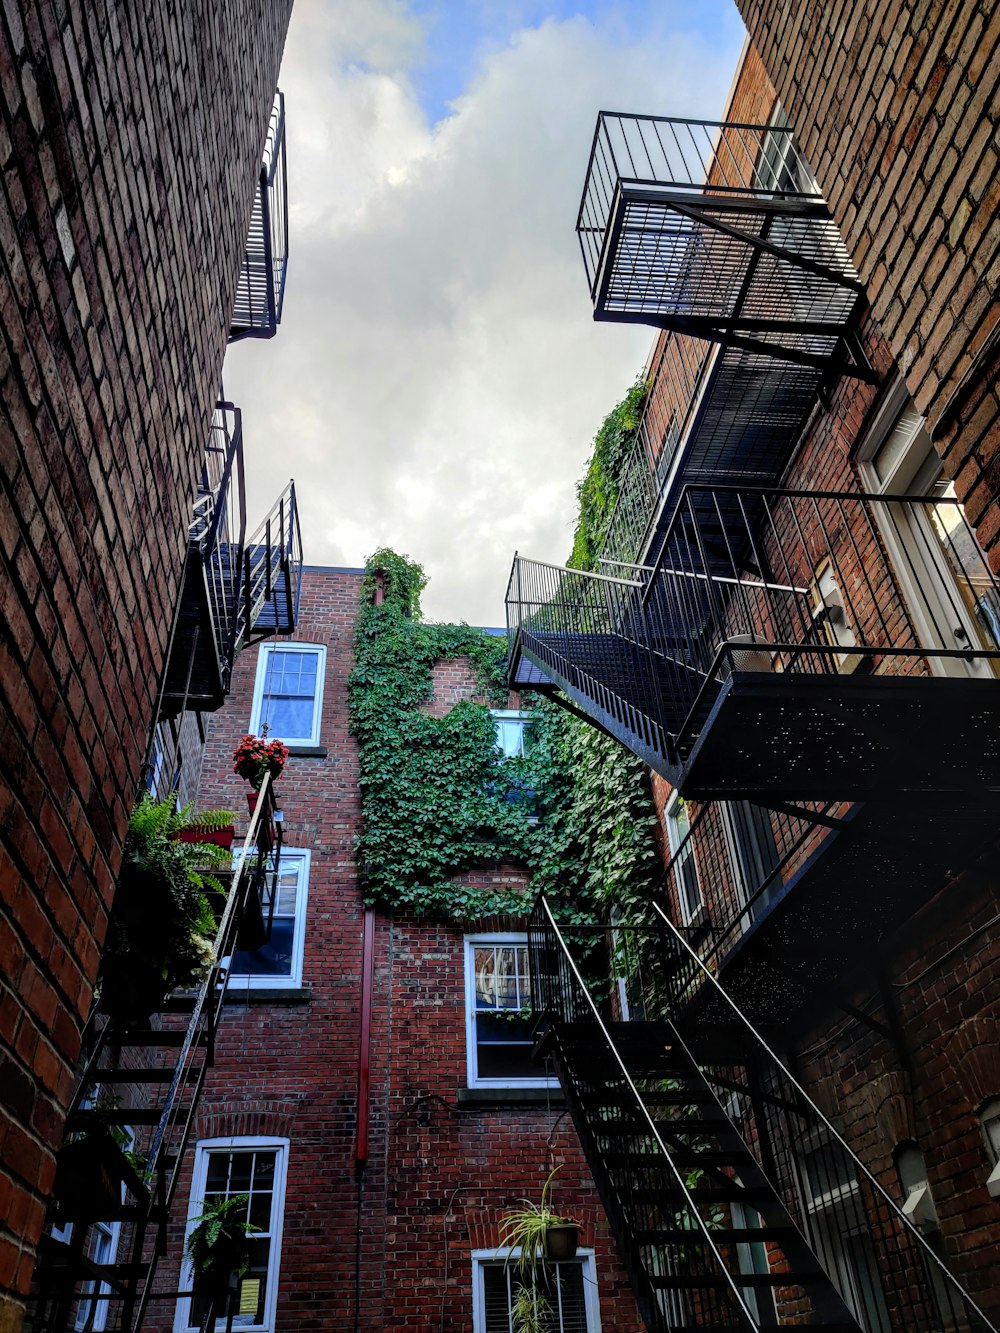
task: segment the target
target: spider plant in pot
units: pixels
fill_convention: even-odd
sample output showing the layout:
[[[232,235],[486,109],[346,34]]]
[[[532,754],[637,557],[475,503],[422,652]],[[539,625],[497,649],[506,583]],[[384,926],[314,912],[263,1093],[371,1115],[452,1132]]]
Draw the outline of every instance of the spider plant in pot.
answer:
[[[238,1288],[238,1280],[250,1267],[252,1235],[260,1229],[247,1220],[249,1196],[242,1194],[214,1200],[206,1200],[201,1213],[188,1235],[185,1248],[194,1270],[196,1290],[217,1305]]]
[[[541,1262],[557,1263],[573,1259],[576,1254],[579,1235],[579,1224],[573,1219],[556,1213],[548,1204],[553,1179],[561,1167],[557,1166],[549,1175],[543,1186],[540,1203],[524,1200],[523,1207],[507,1212],[500,1225],[500,1241],[502,1248],[519,1249],[519,1256],[514,1262],[520,1274],[527,1275]]]

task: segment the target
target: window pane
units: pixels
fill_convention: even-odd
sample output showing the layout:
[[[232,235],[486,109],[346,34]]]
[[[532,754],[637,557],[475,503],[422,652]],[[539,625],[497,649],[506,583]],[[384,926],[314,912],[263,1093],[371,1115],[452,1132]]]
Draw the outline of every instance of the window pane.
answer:
[[[266,722],[269,728],[269,734],[278,739],[285,737],[308,737],[312,733],[314,702],[312,698],[303,700],[272,696],[265,699],[262,711],[262,725]]]
[[[536,1288],[538,1305],[536,1311],[542,1333],[587,1333],[587,1323],[583,1265],[579,1261],[555,1265],[548,1287],[540,1283]],[[519,1291],[526,1287],[531,1291],[531,1284],[523,1282],[515,1268],[502,1262],[482,1264],[484,1333],[509,1333],[512,1307]]]
[[[265,976],[291,976],[292,970],[295,919],[275,917],[272,922],[271,939],[255,951],[239,950],[234,954],[232,967],[234,975]]]

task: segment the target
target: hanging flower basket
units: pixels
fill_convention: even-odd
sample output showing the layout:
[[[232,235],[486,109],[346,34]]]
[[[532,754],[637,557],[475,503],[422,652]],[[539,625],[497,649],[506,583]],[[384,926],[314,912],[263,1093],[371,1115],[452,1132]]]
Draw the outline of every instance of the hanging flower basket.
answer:
[[[289,755],[288,748],[278,739],[267,741],[265,737],[249,734],[244,736],[233,754],[233,771],[251,784],[255,791],[259,790],[268,774],[274,779],[280,777]]]

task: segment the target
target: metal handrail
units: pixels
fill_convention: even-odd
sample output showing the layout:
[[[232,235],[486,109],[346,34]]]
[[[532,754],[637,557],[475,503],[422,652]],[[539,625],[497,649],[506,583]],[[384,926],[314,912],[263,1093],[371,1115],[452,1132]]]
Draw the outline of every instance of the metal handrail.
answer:
[[[602,1042],[614,1043],[592,991],[607,987],[607,1004],[626,1025],[630,1018],[671,1024],[667,1041],[678,1046],[718,1094],[719,1107],[764,1173],[776,1197],[802,1232],[811,1235],[815,1223],[822,1239],[823,1223],[812,1217],[803,1175],[806,1156],[819,1190],[852,1204],[851,1226],[867,1226],[880,1255],[872,1271],[886,1300],[895,1303],[896,1318],[910,1314],[931,1328],[946,1313],[963,1315],[981,1333],[998,1331],[872,1173],[736,1005],[659,905],[644,922],[617,921],[612,928],[600,925],[558,927],[547,900],[538,899],[529,924],[532,1000],[537,1016],[558,1024],[592,1023]],[[685,1026],[685,992],[695,980],[712,987],[723,1004],[723,1018]],[[590,983],[585,981],[568,942],[569,933],[590,956],[594,943],[613,937],[612,966]],[[571,969],[573,993],[553,971],[545,939]],[[873,1328],[887,1329],[890,1315],[873,1315]],[[625,999],[619,999],[615,975],[622,977]],[[932,1270],[944,1285],[943,1294],[929,1277]],[[631,1077],[628,1084],[642,1097]]]
[[[607,1028],[557,925],[546,897],[542,895],[538,905],[547,917],[549,931],[553,934],[563,952],[578,990],[590,1012],[591,1019],[597,1025],[606,1048],[611,1054],[635,1101],[635,1108],[645,1124],[645,1128],[656,1143],[671,1173],[698,1231],[714,1258],[719,1271],[729,1287],[728,1295],[734,1301],[748,1328],[756,1328],[754,1316],[723,1260],[710,1228],[700,1214],[684,1176],[674,1162],[659,1130],[609,1033]],[[531,981],[533,1006],[537,995],[535,969],[532,969]]]
[[[755,1029],[718,980],[686,941],[659,904],[653,902],[652,908],[676,943],[748,1035],[752,1043],[765,1053],[809,1109],[812,1116],[821,1123],[828,1137],[837,1142],[895,1218],[898,1225],[905,1227],[913,1241],[919,1245],[925,1261],[931,1264],[951,1286],[970,1312],[981,1319],[985,1330],[996,1333],[1000,1332],[965,1290],[877,1178],[856,1155],[833,1123],[822,1111],[760,1033]]]

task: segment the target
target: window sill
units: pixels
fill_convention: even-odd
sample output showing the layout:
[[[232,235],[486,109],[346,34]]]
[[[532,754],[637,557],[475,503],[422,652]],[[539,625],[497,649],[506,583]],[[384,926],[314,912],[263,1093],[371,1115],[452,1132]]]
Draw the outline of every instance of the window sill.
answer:
[[[300,757],[305,758],[328,758],[328,750],[325,746],[293,745],[288,746],[289,757],[294,758]]]
[[[308,1004],[312,999],[311,987],[242,987],[235,984],[227,988],[225,1001],[227,1005],[251,1005],[268,1004],[290,1006]]]
[[[495,1087],[459,1088],[457,1092],[457,1101],[460,1106],[474,1107],[533,1106],[544,1107],[548,1106],[562,1108],[565,1104],[561,1088],[557,1086],[551,1087]]]

